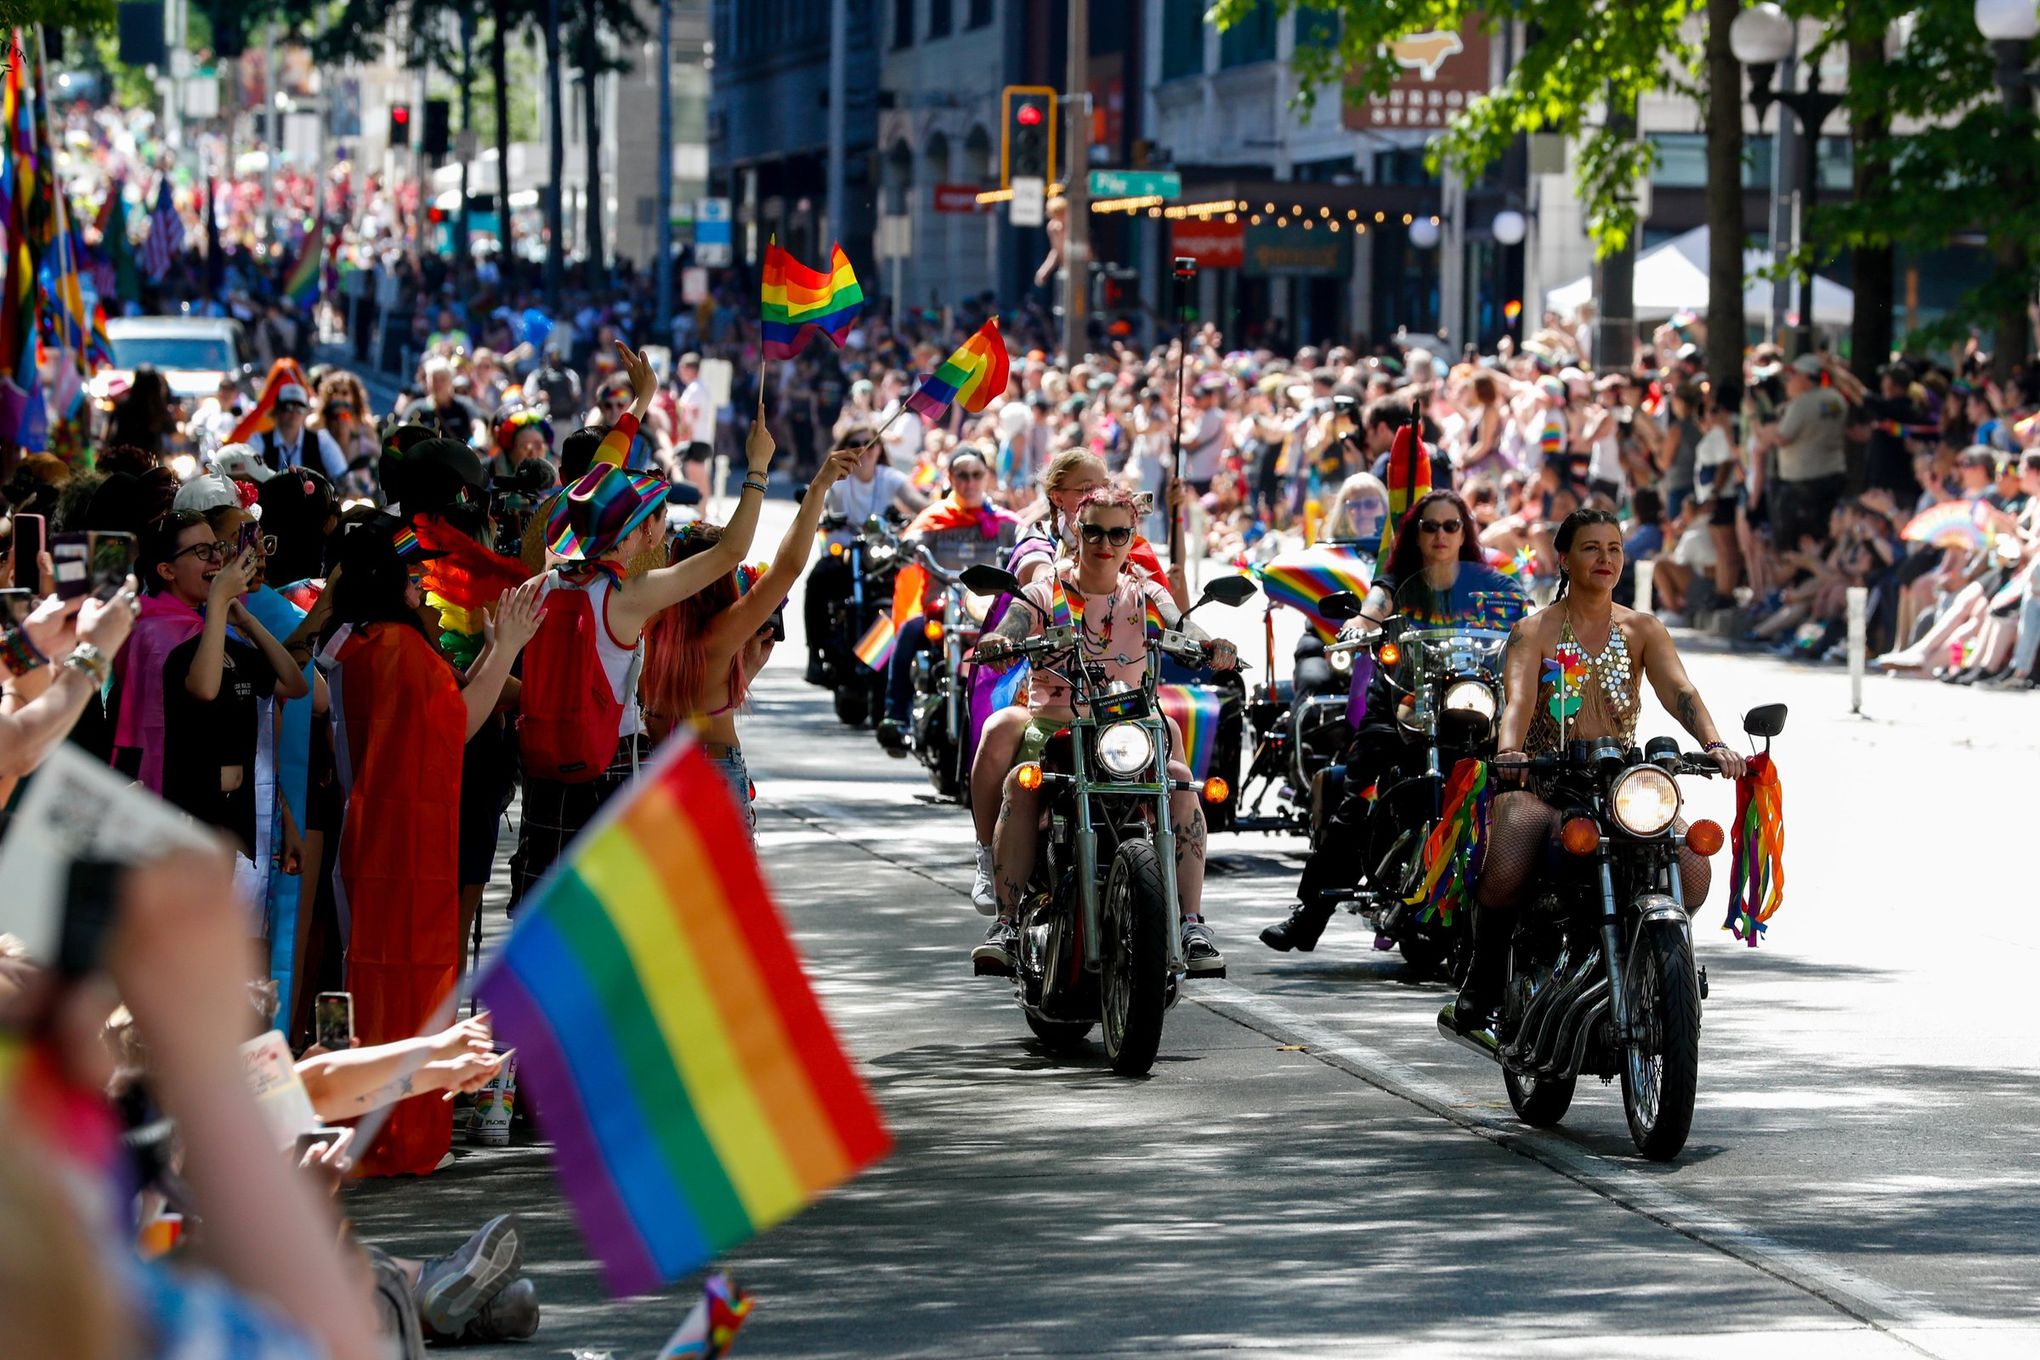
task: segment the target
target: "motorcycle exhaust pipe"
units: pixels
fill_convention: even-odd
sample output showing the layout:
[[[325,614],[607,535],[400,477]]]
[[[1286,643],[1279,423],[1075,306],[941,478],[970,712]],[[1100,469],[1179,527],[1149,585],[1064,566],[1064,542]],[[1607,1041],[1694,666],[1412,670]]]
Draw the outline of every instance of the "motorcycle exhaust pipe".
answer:
[[[1556,1019],[1590,983],[1597,954],[1591,953],[1568,973],[1558,974],[1533,998],[1530,1008],[1516,1030],[1517,1038],[1506,1055],[1512,1060],[1523,1061],[1542,1052]]]
[[[1549,1044],[1537,1053],[1531,1067],[1538,1076],[1557,1076],[1572,1062],[1575,1050],[1580,1047],[1585,1037],[1587,1024],[1594,1014],[1607,1008],[1610,991],[1608,980],[1602,976],[1566,1010]]]
[[[1458,1044],[1499,1064],[1503,1062],[1499,1042],[1490,1031],[1477,1031],[1471,1034],[1462,1034],[1455,1028],[1451,1018],[1454,1003],[1450,1003],[1438,1018],[1437,1027],[1441,1036]]]

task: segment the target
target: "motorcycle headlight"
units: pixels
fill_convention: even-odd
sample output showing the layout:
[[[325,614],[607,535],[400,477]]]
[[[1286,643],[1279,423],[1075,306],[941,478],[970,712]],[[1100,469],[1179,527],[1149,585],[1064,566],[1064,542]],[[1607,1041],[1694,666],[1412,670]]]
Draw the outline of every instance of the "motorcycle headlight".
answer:
[[[1096,739],[1096,757],[1106,772],[1117,778],[1130,778],[1143,772],[1151,763],[1153,755],[1153,740],[1146,730],[1134,723],[1118,723],[1104,729]]]
[[[1676,819],[1681,806],[1681,797],[1675,780],[1663,771],[1653,766],[1633,766],[1615,779],[1611,799],[1613,817],[1618,825],[1632,836],[1651,837],[1664,832]]]
[[[1475,716],[1490,721],[1494,719],[1496,712],[1496,700],[1493,690],[1487,685],[1473,680],[1461,680],[1449,686],[1444,695],[1442,707],[1445,713]]]
[[[1342,675],[1350,674],[1353,662],[1353,654],[1349,651],[1329,652],[1326,657],[1327,662],[1333,672]]]

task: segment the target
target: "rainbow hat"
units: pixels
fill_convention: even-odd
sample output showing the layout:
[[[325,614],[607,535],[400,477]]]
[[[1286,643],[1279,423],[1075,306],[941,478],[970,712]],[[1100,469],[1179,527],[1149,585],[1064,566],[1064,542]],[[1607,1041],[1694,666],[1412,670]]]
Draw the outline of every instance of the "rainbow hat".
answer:
[[[597,464],[553,501],[547,520],[546,541],[551,553],[568,560],[583,561],[603,558],[650,515],[665,505],[669,485],[663,472],[633,473],[609,464]]]

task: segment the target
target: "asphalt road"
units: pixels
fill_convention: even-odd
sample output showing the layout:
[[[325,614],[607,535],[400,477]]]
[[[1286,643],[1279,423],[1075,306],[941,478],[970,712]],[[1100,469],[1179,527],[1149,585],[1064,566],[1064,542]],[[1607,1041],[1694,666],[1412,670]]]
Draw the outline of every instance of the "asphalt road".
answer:
[[[898,1141],[888,1162],[732,1256],[729,1265],[759,1299],[740,1356],[1221,1354],[1576,1355],[2028,1356],[2040,1348],[2035,1066],[2027,1002],[2040,949],[2030,875],[2036,711],[2030,699],[1875,678],[1856,717],[1842,673],[1694,651],[1688,666],[1722,723],[1759,701],[1793,706],[1778,754],[1786,795],[1787,900],[1761,950],[1717,933],[1725,857],[1698,938],[1711,980],[1694,1135],[1678,1163],[1658,1167],[1633,1157],[1616,1088],[1585,1082],[1563,1129],[1537,1133],[1515,1124],[1496,1068],[1435,1035],[1440,986],[1413,983],[1350,917],[1335,922],[1315,954],[1274,955],[1253,937],[1290,904],[1301,843],[1258,836],[1215,836],[1207,908],[1232,965],[1229,981],[1189,984],[1150,1078],[1114,1078],[1101,1054],[1054,1060],[1033,1044],[1002,983],[970,977],[969,824],[960,809],[935,803],[922,771],[832,720],[824,694],[801,683],[798,634],[760,677],[745,728],[764,859],[831,1016],[863,1067]],[[651,1356],[687,1308],[691,1282],[652,1299],[608,1301],[550,1181],[543,1147],[525,1135],[422,1182],[358,1186],[348,1206],[365,1237],[409,1254],[443,1250],[488,1214],[517,1209],[547,1317],[535,1341],[468,1354]],[[1730,789],[1687,780],[1689,806],[1726,821]],[[1259,658],[1259,611],[1212,618]],[[776,504],[759,539],[764,557],[787,517]],[[1644,731],[1672,730],[1652,702]]]

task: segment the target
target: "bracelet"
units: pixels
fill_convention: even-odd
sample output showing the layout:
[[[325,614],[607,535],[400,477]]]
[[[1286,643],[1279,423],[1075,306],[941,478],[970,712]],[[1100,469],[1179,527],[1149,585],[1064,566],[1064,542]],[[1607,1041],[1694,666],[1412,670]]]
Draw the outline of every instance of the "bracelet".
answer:
[[[18,623],[11,621],[0,627],[0,664],[15,676],[24,675],[46,664],[48,660],[32,642]]]
[[[1723,751],[1732,753],[1732,749],[1725,742],[1717,741],[1705,744],[1702,748],[1704,752]]]
[[[111,671],[110,663],[95,645],[88,643],[79,643],[62,663],[65,667],[79,672],[88,676],[96,689],[104,689],[110,679]]]
[[[747,476],[741,485],[743,490],[756,490],[762,495],[768,492],[768,483],[762,480],[756,480]]]

